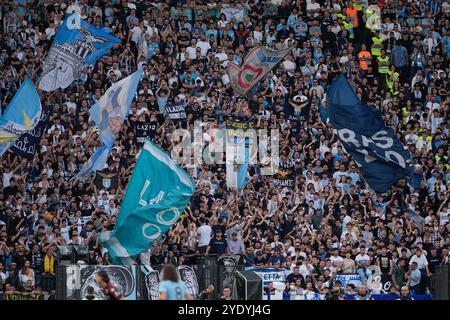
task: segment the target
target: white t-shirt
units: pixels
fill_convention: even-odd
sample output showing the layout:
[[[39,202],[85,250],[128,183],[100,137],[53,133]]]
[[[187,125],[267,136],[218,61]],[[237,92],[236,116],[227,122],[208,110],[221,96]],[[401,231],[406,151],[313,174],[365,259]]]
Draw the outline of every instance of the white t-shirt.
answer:
[[[336,256],[330,256],[330,260],[333,266],[338,266],[338,264],[342,264],[343,260],[343,258],[342,257],[338,255],[338,256],[334,257]]]
[[[355,232],[350,232],[346,230],[341,234],[341,239],[345,239],[346,235],[350,233],[353,239],[354,240],[356,241],[357,240],[357,236],[356,236]]]
[[[196,57],[196,47],[195,47],[190,46],[186,48],[186,51],[189,55],[190,60],[191,59],[195,59]]]
[[[11,173],[3,173],[3,180],[2,178],[3,188],[4,188],[8,187],[10,184],[10,180],[13,175],[13,173],[9,172]]]
[[[138,26],[136,26],[131,30],[132,34],[131,40],[137,44],[141,43],[140,42],[141,37],[142,33],[142,29]]]
[[[315,10],[320,9],[320,4],[316,2],[317,3],[308,3],[306,7],[306,10],[307,12],[311,10]],[[314,17],[318,17],[319,15],[319,13],[314,13],[313,15]]]
[[[445,210],[447,211],[442,211],[439,213],[439,217],[440,225],[445,225],[448,221],[448,215],[450,214],[449,210]]]
[[[305,277],[310,275],[313,270],[314,269],[312,265],[307,265],[309,266],[302,264],[299,268],[299,272],[305,279]]]
[[[357,267],[359,267],[361,265],[369,266],[370,264],[370,258],[368,254],[367,253],[363,255],[359,254],[358,254],[355,259]]]
[[[199,244],[197,245],[202,246],[207,246],[209,243],[211,239],[212,233],[212,228],[208,225],[202,225],[197,229],[197,233],[200,235]]]
[[[206,56],[207,52],[207,51],[211,49],[211,46],[209,42],[205,41],[198,41],[196,47],[201,49],[201,56]]]
[[[427,258],[423,254],[419,257],[416,255],[412,256],[410,260],[409,265],[410,265],[414,262],[416,262],[418,267],[418,269],[424,269],[428,264]]]
[[[228,55],[224,52],[219,53],[215,54],[215,58],[216,56],[222,64],[223,67],[226,67],[228,58]]]
[[[65,240],[67,244],[70,243],[70,239],[69,232],[71,228],[70,226],[66,226],[68,227],[64,227],[60,229],[60,232],[62,236]]]
[[[285,70],[295,70],[296,66],[297,65],[293,62],[289,60],[287,60],[283,62],[283,66]]]

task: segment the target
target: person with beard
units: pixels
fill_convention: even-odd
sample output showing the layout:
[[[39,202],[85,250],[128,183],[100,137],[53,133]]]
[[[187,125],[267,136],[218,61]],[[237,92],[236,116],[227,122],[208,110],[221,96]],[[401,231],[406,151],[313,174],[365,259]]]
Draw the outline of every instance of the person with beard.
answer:
[[[406,301],[413,300],[415,299],[411,296],[408,286],[402,286],[401,289],[400,293],[400,297],[396,300],[402,300]]]

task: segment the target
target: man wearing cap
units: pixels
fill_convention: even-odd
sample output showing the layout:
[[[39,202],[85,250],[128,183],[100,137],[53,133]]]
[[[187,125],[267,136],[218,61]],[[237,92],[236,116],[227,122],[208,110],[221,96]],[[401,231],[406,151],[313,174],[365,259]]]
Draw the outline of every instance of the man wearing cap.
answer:
[[[215,238],[211,239],[204,256],[208,256],[209,254],[213,254],[219,256],[227,252],[227,243],[223,235],[222,234],[222,230],[220,229],[216,229],[215,232]]]
[[[294,266],[292,273],[291,273],[286,277],[285,281],[288,283],[296,282],[297,280],[301,280],[302,285],[301,285],[304,289],[305,287],[305,282],[303,277],[300,273],[299,270],[299,266]]]
[[[245,247],[241,239],[238,238],[238,233],[236,232],[232,232],[232,235],[230,240],[227,240],[227,253],[231,255],[239,255],[244,254],[245,250]]]

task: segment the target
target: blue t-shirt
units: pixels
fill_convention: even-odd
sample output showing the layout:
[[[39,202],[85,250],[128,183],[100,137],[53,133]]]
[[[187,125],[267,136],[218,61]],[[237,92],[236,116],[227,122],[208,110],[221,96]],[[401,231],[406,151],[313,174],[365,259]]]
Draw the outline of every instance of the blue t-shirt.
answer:
[[[185,300],[186,292],[187,294],[187,289],[185,283],[182,281],[175,282],[168,280],[162,280],[160,284],[160,293],[164,291],[167,295],[167,300]]]

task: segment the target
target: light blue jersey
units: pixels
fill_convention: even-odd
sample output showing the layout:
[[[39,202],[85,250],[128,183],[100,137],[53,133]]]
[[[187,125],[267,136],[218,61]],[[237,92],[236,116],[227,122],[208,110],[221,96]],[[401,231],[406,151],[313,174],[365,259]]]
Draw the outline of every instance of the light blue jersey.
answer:
[[[165,292],[167,295],[167,300],[185,300],[186,292],[187,294],[187,289],[185,283],[182,281],[174,282],[169,280],[165,280],[160,282],[160,292]]]

